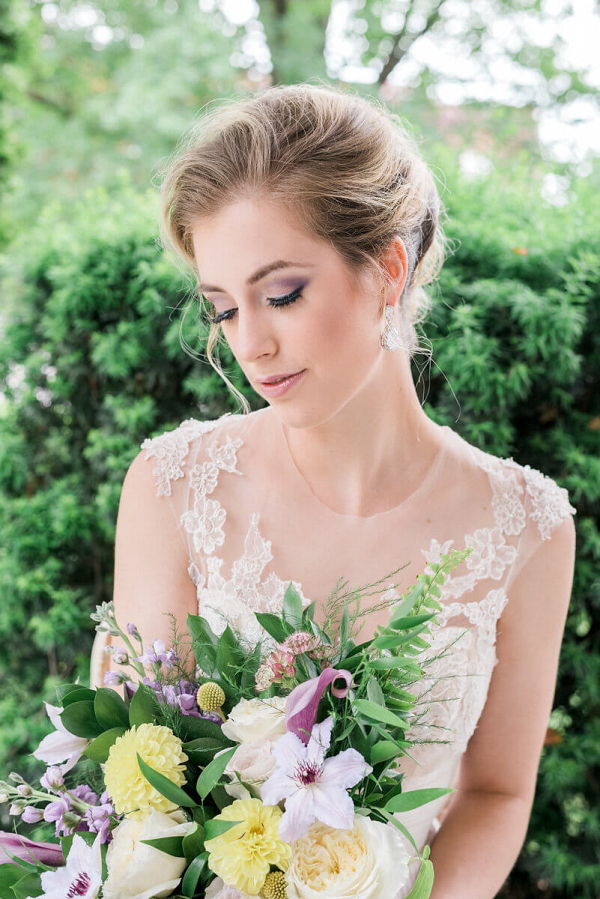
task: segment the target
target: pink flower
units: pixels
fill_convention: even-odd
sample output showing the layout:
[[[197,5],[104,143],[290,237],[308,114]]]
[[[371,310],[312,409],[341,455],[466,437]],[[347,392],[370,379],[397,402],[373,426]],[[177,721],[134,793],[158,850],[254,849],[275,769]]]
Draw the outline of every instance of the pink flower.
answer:
[[[261,785],[260,794],[263,804],[274,805],[285,799],[285,810],[279,824],[279,832],[282,839],[291,843],[305,835],[315,819],[333,828],[350,829],[354,826],[354,804],[347,791],[372,771],[362,755],[354,749],[347,749],[332,757],[326,759],[325,754],[330,745],[333,717],[329,716],[326,720],[313,726],[307,746],[294,734],[289,732],[279,738],[273,750],[276,763],[276,768],[272,776]]]

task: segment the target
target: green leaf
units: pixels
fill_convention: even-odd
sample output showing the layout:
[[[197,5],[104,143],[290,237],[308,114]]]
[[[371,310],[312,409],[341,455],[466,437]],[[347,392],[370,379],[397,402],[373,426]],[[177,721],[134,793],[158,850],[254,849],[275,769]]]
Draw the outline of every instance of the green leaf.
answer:
[[[197,886],[201,875],[207,864],[208,856],[208,852],[203,852],[192,860],[184,873],[180,890],[182,895],[190,899],[195,895]]]
[[[102,733],[104,729],[98,722],[94,713],[94,702],[87,700],[76,701],[64,708],[63,712],[59,716],[64,726],[70,733],[83,738],[93,739]]]
[[[219,672],[225,679],[232,683],[237,684],[244,670],[245,656],[230,626],[228,624],[219,638],[218,642],[216,659]]]
[[[123,735],[127,729],[126,727],[115,727],[105,731],[93,740],[84,751],[84,754],[97,763],[103,764],[107,761],[111,747],[113,746],[117,738]]]
[[[136,754],[137,760],[141,771],[148,782],[164,796],[172,802],[179,806],[192,807],[196,807],[197,803],[181,788],[159,772],[151,768],[140,755],[138,751]]]
[[[203,825],[195,820],[195,829],[184,835],[182,843],[184,854],[186,859],[189,863],[198,855],[203,851],[204,847],[205,833]]]
[[[392,813],[397,813],[406,812],[436,800],[450,793],[457,792],[452,788],[429,788],[400,793],[388,801],[385,806],[386,810]]]
[[[400,830],[409,841],[414,848],[418,856],[419,850],[414,839],[406,827],[392,814],[384,808],[378,808],[377,812],[382,815],[385,819],[399,830]]]
[[[199,738],[183,744],[183,749],[191,760],[201,767],[205,767],[214,757],[217,752],[224,748],[223,742],[212,737],[207,737],[203,738]]]
[[[379,763],[396,757],[400,753],[397,745],[390,741],[380,741],[373,746],[371,751],[370,762],[373,766]]]
[[[138,687],[131,700],[129,711],[129,724],[131,727],[146,723],[155,723],[161,716],[160,708],[157,697],[153,689],[145,684],[139,683]]]
[[[220,742],[222,747],[232,743],[223,732],[220,725],[212,721],[194,716],[182,716],[179,721],[181,739],[184,743],[184,749],[197,739],[211,738]]]
[[[139,842],[149,845],[173,857],[184,858],[185,854],[182,847],[183,841],[183,836],[170,836],[172,837],[167,837],[151,839],[142,839]]]
[[[14,895],[10,889],[11,886],[16,883],[24,876],[24,868],[17,864],[4,862],[0,867],[0,896],[4,899],[5,896],[11,899]]]
[[[29,897],[36,897],[41,896],[45,893],[41,886],[41,875],[30,873],[23,877],[16,883],[12,885],[12,890],[16,899],[29,899]]]
[[[223,834],[236,825],[242,823],[241,821],[220,820],[216,819],[211,819],[206,822],[205,831],[205,841],[211,840]]]
[[[399,668],[405,670],[410,673],[421,675],[422,671],[419,665],[412,661],[401,657],[391,657],[387,658],[376,659],[368,663],[373,670],[390,670],[395,668]]]
[[[56,688],[57,695],[61,706],[65,707],[77,701],[94,701],[95,691],[82,685],[64,684]]]
[[[300,628],[302,621],[302,613],[303,611],[301,598],[291,581],[286,590],[284,595],[282,611],[284,620],[286,621],[295,629]]]
[[[196,787],[199,796],[204,800],[219,781],[223,775],[224,770],[228,762],[235,752],[238,746],[233,746],[212,760],[201,773],[198,779]]]
[[[371,676],[367,683],[367,699],[374,703],[381,706],[385,706],[386,702],[384,694],[379,682],[375,676]]]
[[[404,729],[408,728],[408,722],[400,718],[388,709],[368,700],[360,699],[355,699],[353,704],[357,711],[365,716],[392,726]]]
[[[303,623],[306,624],[310,620],[314,619],[314,614],[316,610],[316,599],[303,609]]]
[[[115,691],[108,688],[98,688],[95,693],[94,704],[94,713],[100,725],[107,729],[119,727],[127,728],[129,725],[129,710],[123,698]]]
[[[433,863],[428,859],[423,859],[420,868],[416,881],[406,899],[429,899],[432,891],[434,880],[434,870]]]
[[[343,647],[346,643],[349,635],[349,614],[348,607],[345,601],[343,611],[340,627],[340,642]]]
[[[271,613],[257,612],[254,614],[261,625],[276,642],[281,643],[295,630],[291,627],[279,617]]]
[[[192,639],[192,646],[195,658],[201,669],[205,671],[208,676],[212,676],[216,671],[216,658],[218,641],[218,637],[212,630],[208,622],[201,616],[188,613],[187,618],[188,629]]]
[[[400,618],[394,618],[393,616],[388,625],[388,627],[398,630],[414,629],[430,621],[434,617],[435,613],[429,613],[411,616]]]

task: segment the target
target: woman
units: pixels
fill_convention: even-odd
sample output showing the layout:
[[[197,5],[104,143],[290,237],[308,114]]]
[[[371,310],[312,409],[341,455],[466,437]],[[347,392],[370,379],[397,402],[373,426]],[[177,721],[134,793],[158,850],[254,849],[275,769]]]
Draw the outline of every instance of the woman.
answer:
[[[254,98],[230,101],[212,110],[170,162],[162,187],[163,240],[192,272],[213,321],[207,347],[212,364],[241,400],[210,353],[220,331],[265,407],[207,421],[188,419],[173,431],[145,440],[124,481],[117,528],[115,590],[116,617],[170,643],[172,613],[180,624],[199,609],[218,633],[229,622],[251,641],[262,633],[253,612],[279,608],[285,587],[292,579],[306,602],[327,597],[341,575],[356,585],[369,584],[408,562],[388,597],[400,596],[423,569],[450,548],[474,547],[472,553],[444,584],[433,646],[438,652],[467,631],[432,668],[431,715],[410,733],[423,741],[405,764],[405,790],[454,785],[458,791],[402,817],[421,849],[429,841],[435,870],[434,899],[492,899],[510,872],[525,838],[552,700],[573,575],[576,530],[567,492],[542,473],[484,452],[428,418],[417,399],[409,361],[418,349],[415,326],[428,311],[423,285],[434,279],[442,260],[441,204],[433,177],[401,123],[379,103],[333,88],[300,85],[272,88]],[[361,637],[367,638],[386,617],[382,611],[367,616]],[[413,875],[398,897],[406,896],[417,873]]]

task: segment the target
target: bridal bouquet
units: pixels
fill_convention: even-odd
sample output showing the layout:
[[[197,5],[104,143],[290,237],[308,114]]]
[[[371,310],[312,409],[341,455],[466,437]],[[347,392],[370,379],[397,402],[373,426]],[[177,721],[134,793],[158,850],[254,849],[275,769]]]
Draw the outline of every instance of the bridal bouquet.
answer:
[[[427,673],[417,659],[427,648],[428,623],[441,608],[439,584],[472,550],[446,553],[392,606],[388,624],[366,642],[356,642],[360,618],[374,609],[359,606],[360,592],[332,593],[321,626],[314,621],[315,603],[304,609],[292,582],[286,591],[281,614],[255,613],[268,638],[251,647],[228,626],[217,636],[202,615],[187,615],[195,675],[190,681],[174,628],[174,649],[157,640],[147,647],[133,622],[123,631],[115,619],[113,602],[103,603],[92,616],[98,629],[122,638],[129,651],[110,646],[116,663],[137,673],[133,680],[125,670],[105,674],[105,687],[92,690],[76,682],[57,687],[58,705],[45,704],[55,731],[43,739],[33,756],[49,765],[37,789],[14,772],[0,784],[0,798],[27,823],[54,822],[56,841],[40,843],[9,833],[0,833],[0,899],[84,897],[88,899],[157,899],[169,896],[190,899],[318,899],[393,899],[408,879],[410,862],[421,862],[409,899],[428,899],[434,881],[428,845],[421,856],[401,814],[455,791],[444,788],[403,792],[400,759],[411,754],[406,732],[417,718],[417,698],[411,690]],[[65,774],[72,781],[78,762],[82,768],[75,784],[65,785]],[[401,834],[413,845],[416,855],[409,858]],[[151,668],[154,680],[145,674],[144,663]],[[123,696],[110,687],[123,685]]]

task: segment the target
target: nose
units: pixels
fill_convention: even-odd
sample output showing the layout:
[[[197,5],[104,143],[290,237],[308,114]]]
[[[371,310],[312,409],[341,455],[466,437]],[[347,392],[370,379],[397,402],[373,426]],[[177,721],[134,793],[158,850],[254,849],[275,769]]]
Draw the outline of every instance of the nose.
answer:
[[[235,353],[241,365],[247,364],[251,365],[262,356],[271,354],[276,350],[277,342],[272,322],[263,309],[247,310],[238,309],[237,315],[238,319],[235,340]]]

